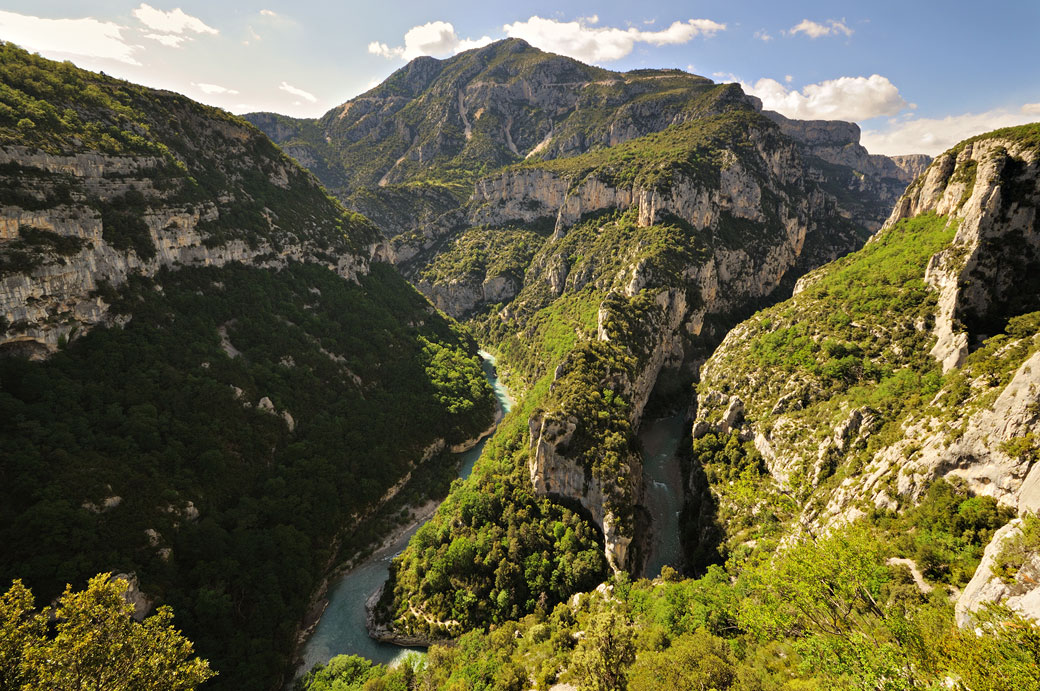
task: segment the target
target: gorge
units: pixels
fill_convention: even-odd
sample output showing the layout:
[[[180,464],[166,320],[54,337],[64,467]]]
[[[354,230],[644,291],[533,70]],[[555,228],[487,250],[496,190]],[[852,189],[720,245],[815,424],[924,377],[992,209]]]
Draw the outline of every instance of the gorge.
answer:
[[[242,117],[0,44],[0,578],[24,580],[44,603],[98,573],[124,576],[143,614],[165,605],[217,673],[205,689],[532,688],[588,684],[613,651],[629,688],[698,688],[735,688],[931,688],[950,680],[977,691],[991,678],[1034,689],[1040,557],[1040,283],[1040,125],[977,134],[936,157],[869,155],[855,123],[787,119],[741,88],[674,69],[605,70],[507,38],[442,59],[419,56],[367,91],[312,120],[258,112]]]

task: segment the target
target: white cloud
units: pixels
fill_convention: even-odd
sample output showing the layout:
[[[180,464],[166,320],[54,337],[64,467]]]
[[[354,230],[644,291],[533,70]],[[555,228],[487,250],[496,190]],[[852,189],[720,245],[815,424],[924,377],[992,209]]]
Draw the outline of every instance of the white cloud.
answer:
[[[197,87],[203,92],[210,95],[217,94],[228,94],[232,95],[240,93],[236,90],[230,89],[219,85],[207,83],[194,83],[193,81],[192,85]]]
[[[850,37],[854,32],[843,22],[833,20],[829,20],[823,24],[812,21],[808,19],[803,19],[800,23],[791,28],[788,33],[792,35],[800,33],[804,33],[813,39],[825,36],[843,34]]]
[[[267,9],[262,9],[261,11],[260,9],[260,14],[265,16],[272,17],[277,17],[278,15],[277,13],[271,10]]]
[[[647,31],[631,27],[626,29],[594,26],[600,20],[594,15],[567,22],[533,16],[527,20],[504,25],[503,30],[508,37],[521,38],[542,49],[590,62],[617,60],[629,54],[638,42],[657,46],[683,44],[698,36],[712,36],[727,26],[707,19],[692,19],[685,22],[675,21],[667,28],[656,31]],[[423,55],[445,56],[489,44],[493,39],[487,35],[477,39],[460,38],[451,22],[434,21],[408,29],[402,46],[393,46],[377,41],[369,43],[367,52],[390,59],[397,58],[407,60]]]
[[[30,50],[65,55],[73,55],[115,60],[134,65],[141,64],[132,56],[137,47],[127,43],[121,33],[125,28],[111,22],[103,22],[89,17],[77,19],[48,19],[0,10],[0,37]]]
[[[765,30],[763,29],[755,32],[753,37],[764,42],[772,41],[774,37]]]
[[[385,43],[373,41],[369,43],[367,49],[370,54],[374,54],[388,59],[396,57],[400,57],[403,53],[403,48],[394,49],[390,47]]]
[[[368,52],[387,58],[399,58],[407,60],[423,55],[445,56],[485,45],[493,41],[488,35],[477,39],[461,39],[450,22],[436,21],[413,27],[406,32],[403,46],[391,47],[385,43],[371,42],[368,46]]]
[[[751,84],[741,83],[746,93],[756,96],[762,100],[764,108],[776,111],[788,117],[800,119],[834,119],[854,121],[866,120],[874,117],[895,115],[909,105],[895,86],[885,77],[876,74],[869,77],[843,77],[805,86],[801,91],[788,88],[776,80],[765,78]]]
[[[504,30],[507,36],[521,38],[537,47],[589,62],[603,62],[617,60],[631,53],[636,43],[644,43],[656,46],[683,44],[700,35],[708,37],[726,29],[726,25],[707,19],[691,19],[685,22],[675,21],[667,28],[656,31],[645,31],[634,28],[596,27],[583,20],[567,22],[533,16],[529,20],[505,25]]]
[[[143,2],[139,7],[132,11],[133,15],[146,26],[155,31],[171,34],[184,34],[190,32],[200,34],[219,34],[218,30],[205,24],[201,19],[184,13],[182,9],[178,8],[168,12],[156,9]]]
[[[889,120],[887,128],[866,130],[862,134],[861,143],[872,153],[891,155],[915,153],[926,153],[934,156],[948,149],[964,139],[999,128],[1029,123],[1037,118],[1030,116],[1040,111],[1040,107],[1034,111],[1028,110],[1040,104],[1026,104],[1016,112],[1005,109],[996,109],[976,114],[969,113],[938,118],[914,118]]]
[[[787,83],[791,83],[793,80],[793,75],[785,75],[784,80]]]
[[[187,37],[181,35],[167,34],[159,34],[149,33],[144,35],[145,37],[156,41],[168,47],[178,47]]]
[[[292,95],[300,97],[312,103],[316,103],[318,98],[311,93],[293,86],[284,81],[279,85],[279,89]]]
[[[1040,116],[1040,102],[1036,103],[1030,103],[1024,104],[1021,108],[1021,112],[1025,114],[1034,115]]]

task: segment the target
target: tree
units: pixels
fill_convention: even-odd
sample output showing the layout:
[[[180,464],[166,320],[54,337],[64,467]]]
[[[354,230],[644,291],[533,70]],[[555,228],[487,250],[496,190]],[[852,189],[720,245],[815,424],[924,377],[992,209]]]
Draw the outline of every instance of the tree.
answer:
[[[0,691],[190,691],[214,675],[206,661],[192,657],[193,644],[172,626],[172,609],[161,606],[156,613],[140,624],[132,619],[133,607],[125,598],[128,586],[125,581],[111,579],[110,574],[100,574],[90,580],[86,590],[75,592],[68,586],[54,609],[48,608],[39,613],[34,613],[32,593],[18,580],[0,600],[0,663]],[[54,616],[54,635],[46,635],[47,623]]]
[[[622,691],[627,688],[626,679],[626,670],[635,658],[635,647],[632,623],[628,616],[617,611],[616,607],[611,607],[592,617],[586,629],[585,635],[576,648],[573,658],[573,666],[581,676],[579,688],[583,691]]]
[[[27,679],[25,671],[21,663],[22,652],[30,641],[42,639],[45,621],[34,614],[34,599],[31,591],[19,581],[15,581],[10,589],[0,597],[0,691],[16,691],[22,688]]]
[[[631,691],[675,691],[679,689],[689,689],[693,691],[721,691],[732,686],[736,677],[736,671],[732,652],[724,640],[701,629],[678,638],[670,647],[663,651],[647,651],[639,654],[639,658],[629,670],[630,687]]]

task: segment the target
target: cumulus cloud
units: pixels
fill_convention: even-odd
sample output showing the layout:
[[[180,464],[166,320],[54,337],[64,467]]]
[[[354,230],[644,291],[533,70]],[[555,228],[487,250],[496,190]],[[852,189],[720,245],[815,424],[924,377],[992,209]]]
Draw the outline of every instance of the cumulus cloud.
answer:
[[[293,95],[304,99],[312,103],[317,103],[317,97],[309,92],[291,85],[285,81],[280,84],[279,89]]]
[[[763,29],[755,32],[753,36],[758,39],[764,42],[770,42],[774,37],[765,30]]]
[[[218,35],[218,30],[206,24],[199,18],[186,14],[182,9],[178,8],[168,12],[157,9],[143,2],[139,7],[131,13],[141,22],[151,30],[168,34],[184,34],[189,33]]]
[[[504,25],[504,31],[509,36],[523,39],[539,48],[589,62],[606,62],[620,59],[631,53],[637,43],[644,43],[656,46],[683,44],[698,36],[709,37],[725,29],[727,25],[707,19],[691,19],[685,22],[675,21],[665,29],[649,31],[634,28],[598,27],[587,19],[567,22],[533,16],[529,20]]]
[[[368,46],[368,52],[387,58],[398,58],[409,60],[422,55],[444,56],[486,45],[493,40],[487,35],[478,39],[461,39],[450,22],[435,21],[413,27],[406,32],[403,46],[391,47],[385,43],[371,42]]]
[[[277,13],[271,10],[267,9],[261,9],[260,14],[265,16],[272,17],[277,17],[278,15]]]
[[[240,93],[236,90],[230,89],[219,85],[207,83],[195,83],[191,83],[203,92],[210,95],[219,94],[227,94],[234,95]]]
[[[115,60],[134,65],[140,64],[134,57],[135,46],[129,44],[122,36],[123,27],[111,22],[103,22],[89,17],[77,19],[49,19],[0,10],[0,36],[27,49],[35,51]]]
[[[182,35],[146,33],[145,37],[158,42],[169,47],[178,47],[187,38]]]
[[[589,62],[602,62],[620,59],[631,53],[637,43],[643,43],[656,46],[683,44],[698,36],[709,37],[725,29],[727,25],[706,19],[692,19],[684,22],[676,21],[666,28],[654,32],[631,27],[627,29],[595,26],[599,20],[595,15],[567,22],[535,16],[526,20],[504,25],[503,31],[507,36],[524,39],[536,47]],[[451,22],[433,21],[410,29],[404,36],[403,46],[392,46],[376,40],[368,44],[368,52],[385,58],[410,60],[421,55],[445,56],[489,44],[493,39],[489,36],[473,39],[460,37]]]
[[[800,119],[833,119],[859,121],[881,116],[891,116],[910,106],[900,94],[896,86],[885,77],[876,74],[869,77],[844,77],[804,86],[801,91],[789,88],[776,80],[763,78],[753,84],[741,83],[745,92],[762,99],[764,108],[776,111],[788,117]]]
[[[944,118],[915,118],[890,120],[885,128],[865,130],[862,134],[861,143],[872,153],[891,155],[918,153],[936,155],[967,138],[999,128],[1023,124],[1033,121],[1040,112],[1040,104],[1026,104],[1017,111],[1005,109],[996,109],[976,114],[970,113],[948,116]],[[1028,108],[1037,108],[1033,112]]]
[[[854,32],[844,22],[833,20],[829,20],[825,23],[818,23],[804,18],[800,23],[791,28],[788,33],[791,35],[795,35],[799,33],[804,33],[813,39],[825,36],[843,34],[850,37]]]

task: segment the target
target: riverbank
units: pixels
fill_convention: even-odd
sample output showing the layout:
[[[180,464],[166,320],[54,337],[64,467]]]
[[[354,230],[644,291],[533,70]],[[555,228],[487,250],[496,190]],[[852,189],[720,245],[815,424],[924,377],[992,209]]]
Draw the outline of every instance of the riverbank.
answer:
[[[305,672],[315,664],[323,664],[337,654],[357,654],[382,663],[390,663],[407,652],[406,648],[373,640],[367,634],[365,604],[387,579],[390,561],[402,550],[419,527],[432,517],[455,477],[465,478],[470,474],[487,440],[495,430],[504,413],[511,408],[512,400],[496,376],[493,357],[482,351],[485,374],[494,389],[498,406],[494,424],[477,438],[451,448],[458,459],[457,470],[438,478],[434,490],[419,477],[413,477],[409,486],[401,491],[417,501],[390,509],[385,508],[373,515],[373,519],[379,521],[384,515],[388,523],[396,523],[395,527],[357,551],[358,556],[331,572],[304,623],[297,645],[297,674]],[[404,521],[399,520],[400,512],[406,510],[409,514]],[[416,467],[416,476],[422,470]]]

